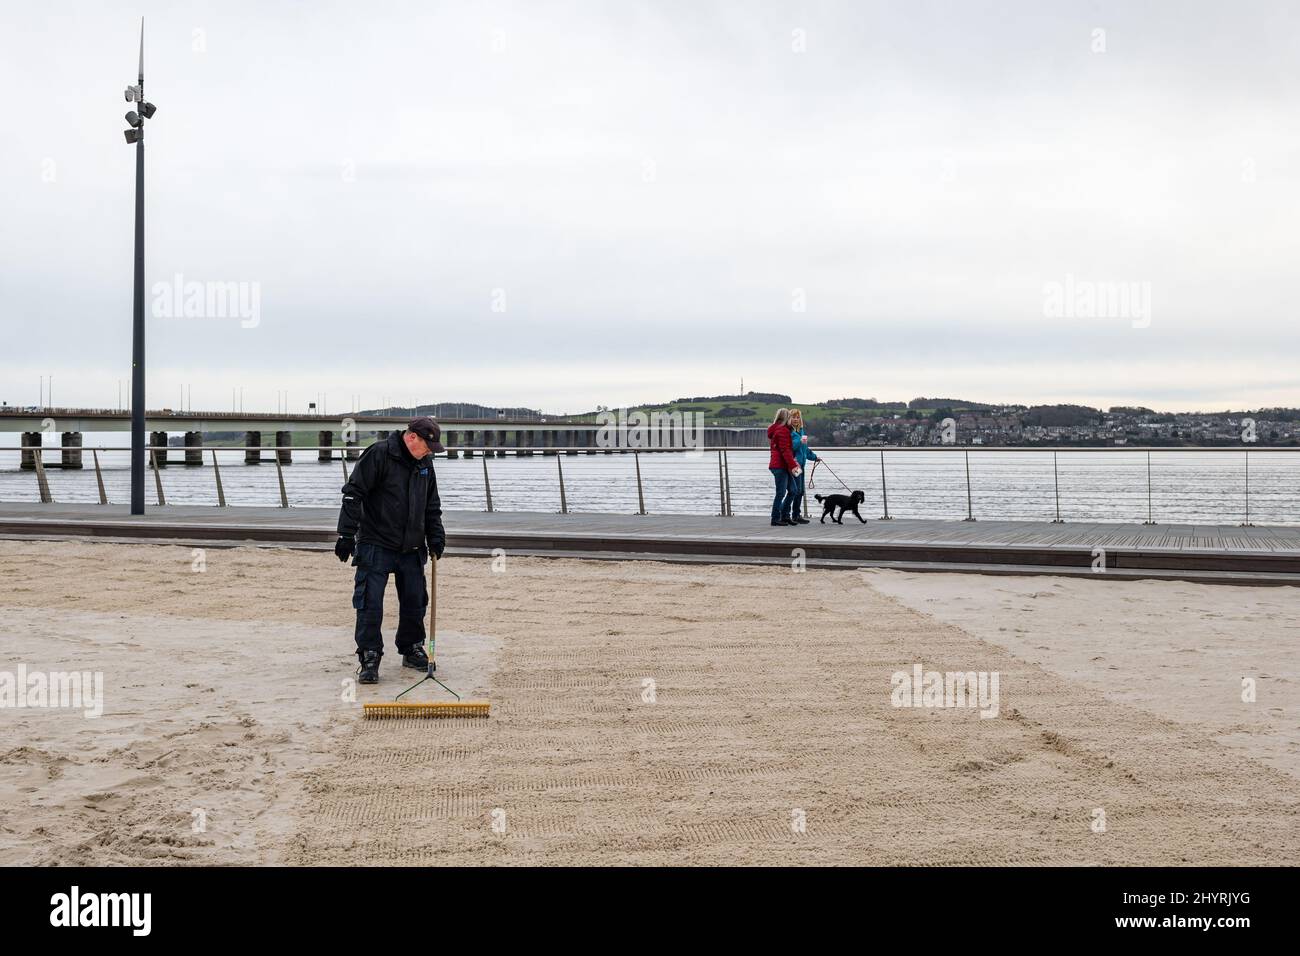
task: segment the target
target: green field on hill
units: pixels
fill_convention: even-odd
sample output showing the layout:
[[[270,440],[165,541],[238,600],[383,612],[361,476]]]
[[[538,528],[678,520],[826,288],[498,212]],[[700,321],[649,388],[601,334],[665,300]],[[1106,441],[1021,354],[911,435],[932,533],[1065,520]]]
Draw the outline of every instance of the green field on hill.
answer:
[[[929,416],[934,408],[901,409],[895,408],[866,408],[826,404],[792,402],[784,403],[744,400],[710,400],[699,402],[675,402],[658,405],[637,406],[635,410],[652,412],[665,412],[698,413],[704,416],[705,424],[711,426],[768,426],[780,407],[800,408],[807,422],[825,425],[850,418],[855,419],[903,414],[907,417],[918,418]],[[953,406],[954,412],[960,408]]]

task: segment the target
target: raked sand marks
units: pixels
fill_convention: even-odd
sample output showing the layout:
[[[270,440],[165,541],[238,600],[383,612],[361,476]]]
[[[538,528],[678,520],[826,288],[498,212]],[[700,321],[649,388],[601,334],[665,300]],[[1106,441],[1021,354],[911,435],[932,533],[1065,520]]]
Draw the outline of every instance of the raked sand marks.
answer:
[[[794,574],[747,568],[705,568],[709,600],[689,600],[697,570],[606,565],[581,575],[588,586],[551,612],[524,568],[521,596],[490,687],[494,715],[490,722],[411,722],[353,728],[347,759],[317,775],[328,778],[311,818],[328,825],[304,827],[294,862],[527,863],[1244,863],[1283,862],[1300,844],[1295,825],[1300,793],[1293,781],[1136,709],[1116,705],[866,588],[853,574]],[[896,709],[889,704],[890,674],[912,664],[1000,672],[1002,714],[989,721],[970,711]],[[399,782],[371,769],[397,753],[424,752],[435,746],[469,749],[470,759],[411,764]],[[803,614],[754,616],[737,625],[734,613],[777,598]],[[635,634],[656,634],[657,606],[697,623],[633,643]],[[476,626],[491,632],[497,622],[475,615]],[[719,654],[713,642],[745,645]],[[645,698],[647,679],[654,681],[654,703]]]

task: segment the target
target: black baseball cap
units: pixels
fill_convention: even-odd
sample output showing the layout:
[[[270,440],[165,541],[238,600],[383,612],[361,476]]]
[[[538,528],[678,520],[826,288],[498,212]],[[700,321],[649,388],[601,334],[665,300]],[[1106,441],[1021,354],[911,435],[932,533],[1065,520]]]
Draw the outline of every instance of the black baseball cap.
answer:
[[[408,424],[407,429],[423,438],[432,452],[441,452],[445,450],[440,441],[441,428],[431,417],[423,416],[412,419]]]

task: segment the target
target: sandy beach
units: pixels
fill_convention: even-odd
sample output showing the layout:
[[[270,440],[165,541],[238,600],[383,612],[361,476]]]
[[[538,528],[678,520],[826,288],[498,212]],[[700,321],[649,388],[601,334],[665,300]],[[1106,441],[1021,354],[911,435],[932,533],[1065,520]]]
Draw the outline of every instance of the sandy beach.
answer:
[[[378,687],[353,685],[351,571],[325,552],[52,542],[0,541],[2,670],[102,672],[103,715],[38,707],[0,708],[0,864],[1173,864],[1289,865],[1300,851],[1300,707],[1294,650],[1300,595],[1295,589],[1104,581],[521,558],[445,560],[439,574],[439,676],[464,696],[491,699],[490,720],[361,721],[361,702],[389,699],[419,676],[400,668],[390,642],[397,609],[390,589],[384,632],[388,647]],[[999,674],[996,718],[971,707],[894,707],[892,674],[922,669]],[[1255,702],[1242,701],[1242,677],[1255,680]]]

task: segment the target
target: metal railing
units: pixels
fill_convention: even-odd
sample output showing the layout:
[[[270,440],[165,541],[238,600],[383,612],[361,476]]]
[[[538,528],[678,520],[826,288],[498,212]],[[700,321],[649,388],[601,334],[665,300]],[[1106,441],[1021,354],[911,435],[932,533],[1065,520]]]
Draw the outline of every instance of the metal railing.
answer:
[[[1122,493],[1145,505],[1144,524],[1156,524],[1152,455],[1169,456],[1200,454],[1241,457],[1241,527],[1253,527],[1251,455],[1300,455],[1300,446],[1242,448],[1220,446],[1035,448],[1020,446],[942,446],[824,447],[820,453],[830,457],[875,458],[878,462],[854,468],[852,478],[871,479],[870,471],[878,467],[880,520],[891,520],[890,500],[899,496],[896,473],[891,488],[890,459],[896,468],[907,455],[961,454],[960,493],[964,493],[963,521],[976,521],[976,487],[971,470],[971,454],[987,456],[1012,455],[1051,456],[1051,521],[1062,524],[1061,458],[1088,455],[1137,457],[1146,488],[1134,491],[1126,487]],[[565,480],[563,458],[569,454],[630,453],[635,461],[628,477],[636,481],[636,514],[648,515],[641,454],[713,454],[717,459],[718,516],[734,516],[729,452],[767,453],[765,449],[732,446],[607,448],[598,446],[544,445],[475,445],[448,446],[452,453],[481,456],[483,502],[488,512],[495,510],[488,460],[509,453],[555,455],[560,514],[570,514],[572,493]],[[217,453],[242,455],[245,465],[270,462],[276,465],[279,507],[290,507],[283,465],[291,462],[292,453],[313,453],[321,464],[339,461],[345,483],[349,476],[347,461],[356,459],[364,449],[345,445],[250,446],[246,445],[206,446],[148,446],[148,468],[152,475],[157,506],[167,505],[161,470],[171,466],[201,466],[208,457],[213,471],[216,506],[228,506]],[[41,503],[54,503],[47,470],[45,452],[72,453],[73,458],[89,453],[93,461],[99,504],[109,504],[99,452],[130,452],[129,446],[84,447],[80,445],[0,446],[0,452],[21,452],[23,469],[30,461]],[[1300,482],[1293,491],[1273,494],[1296,499],[1294,520],[1300,521]],[[938,493],[931,489],[932,501],[948,501],[947,492]],[[1226,502],[1225,492],[1203,497]],[[1181,500],[1197,497],[1190,493],[1179,495]],[[1255,491],[1256,500],[1271,493]],[[1020,471],[1013,478],[1024,479]]]

